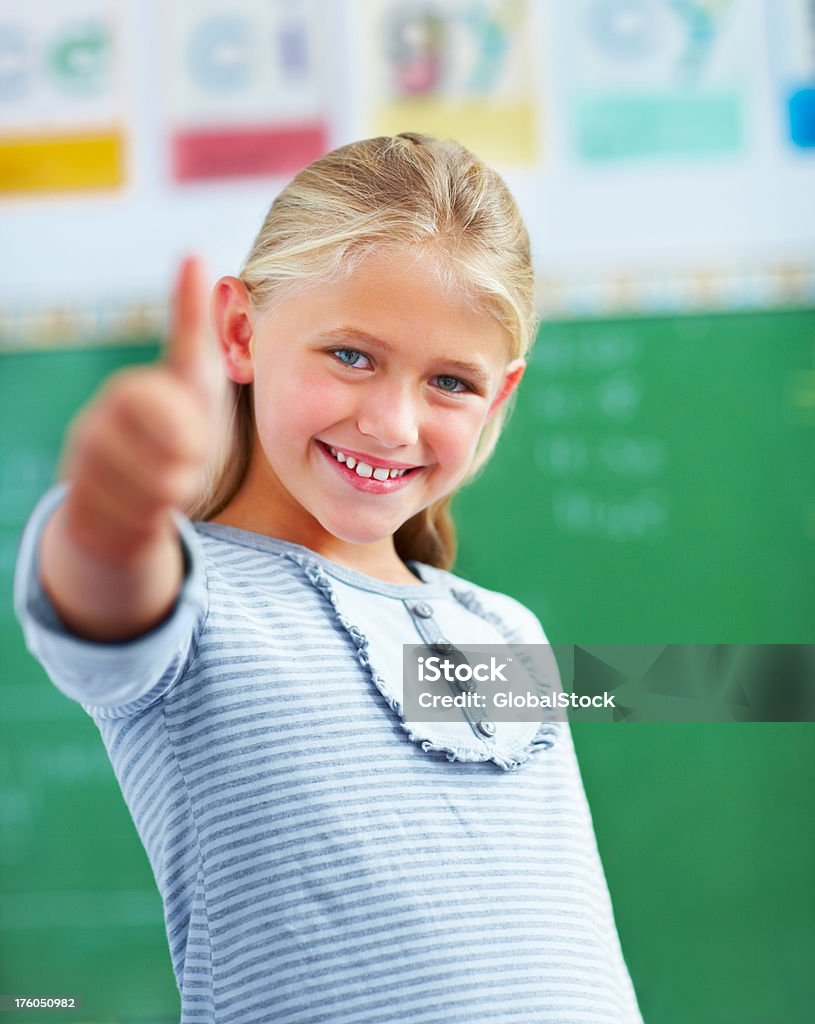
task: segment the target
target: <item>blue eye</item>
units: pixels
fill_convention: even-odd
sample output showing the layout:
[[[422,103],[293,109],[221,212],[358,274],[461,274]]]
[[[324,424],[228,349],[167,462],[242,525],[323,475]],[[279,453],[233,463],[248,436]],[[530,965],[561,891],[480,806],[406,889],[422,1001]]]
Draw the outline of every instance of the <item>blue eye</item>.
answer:
[[[337,357],[340,362],[344,365],[351,367],[356,366],[356,361],[359,357],[366,358],[362,353],[356,350],[348,349],[338,349],[332,350],[331,354]],[[345,356],[350,356],[351,358],[346,360]]]
[[[440,389],[449,393],[461,393],[456,390],[456,385],[461,385],[461,390],[468,390],[468,387],[465,382],[456,377],[445,375],[441,375],[436,378],[439,383]]]

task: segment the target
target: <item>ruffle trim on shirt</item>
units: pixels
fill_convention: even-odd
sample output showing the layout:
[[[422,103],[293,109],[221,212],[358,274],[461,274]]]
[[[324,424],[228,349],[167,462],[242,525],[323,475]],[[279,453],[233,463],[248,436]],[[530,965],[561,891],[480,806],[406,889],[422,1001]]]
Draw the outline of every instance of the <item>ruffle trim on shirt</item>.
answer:
[[[498,614],[484,607],[473,590],[461,590],[453,588],[451,591],[456,600],[470,611],[480,616],[494,626],[504,637],[507,643],[513,643],[510,630]],[[534,737],[525,750],[525,755],[516,767],[525,762],[532,754],[541,749],[548,750],[553,746],[561,732],[561,723],[553,722],[542,722]],[[545,687],[550,693],[552,692],[550,687]]]
[[[449,762],[482,762],[491,761],[504,770],[509,771],[517,770],[539,751],[551,749],[558,734],[558,724],[543,723],[522,750],[507,753],[497,750],[480,749],[466,744],[452,744],[436,742],[413,731],[404,718],[402,704],[389,692],[385,680],[377,673],[370,660],[368,638],[342,611],[330,580],[322,568],[307,559],[301,559],[293,554],[288,554],[303,570],[308,579],[327,599],[338,621],[352,639],[360,665],[367,669],[375,686],[393,712],[398,716],[399,724],[410,740],[420,746],[425,753],[443,753]],[[484,608],[472,592],[452,591],[457,599],[469,610],[488,620],[506,637],[509,631],[500,618]]]

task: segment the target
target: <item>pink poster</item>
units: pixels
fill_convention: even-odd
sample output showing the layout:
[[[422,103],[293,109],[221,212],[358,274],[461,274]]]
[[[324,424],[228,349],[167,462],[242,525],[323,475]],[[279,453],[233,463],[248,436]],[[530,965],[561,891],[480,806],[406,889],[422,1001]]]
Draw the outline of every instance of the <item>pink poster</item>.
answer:
[[[261,176],[290,175],[321,155],[329,148],[320,55],[321,37],[315,0],[288,0],[284,3],[263,0],[176,0],[165,8],[168,25],[167,69],[168,109],[170,113],[169,158],[171,177],[178,182]]]

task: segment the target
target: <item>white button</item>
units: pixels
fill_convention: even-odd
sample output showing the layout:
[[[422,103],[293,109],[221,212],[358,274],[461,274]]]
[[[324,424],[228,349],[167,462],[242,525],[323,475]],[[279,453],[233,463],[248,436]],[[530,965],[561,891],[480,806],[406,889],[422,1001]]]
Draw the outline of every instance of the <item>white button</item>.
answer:
[[[491,721],[487,720],[483,720],[476,723],[476,728],[486,737],[491,737],[495,735],[496,731],[496,725]]]
[[[414,614],[422,618],[428,618],[432,617],[433,612],[431,607],[426,602],[420,602],[411,607]]]

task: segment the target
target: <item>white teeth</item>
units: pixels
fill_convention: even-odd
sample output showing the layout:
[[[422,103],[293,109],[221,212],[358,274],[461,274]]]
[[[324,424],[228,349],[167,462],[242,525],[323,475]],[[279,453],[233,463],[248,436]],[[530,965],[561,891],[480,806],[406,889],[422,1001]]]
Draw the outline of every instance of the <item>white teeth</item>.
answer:
[[[355,458],[329,446],[330,452],[341,464],[345,464],[348,468],[356,471],[357,475],[364,478],[372,478],[383,482],[389,479],[394,479],[402,476],[408,471],[404,469],[388,469],[384,467],[374,468],[363,462],[358,462]]]

